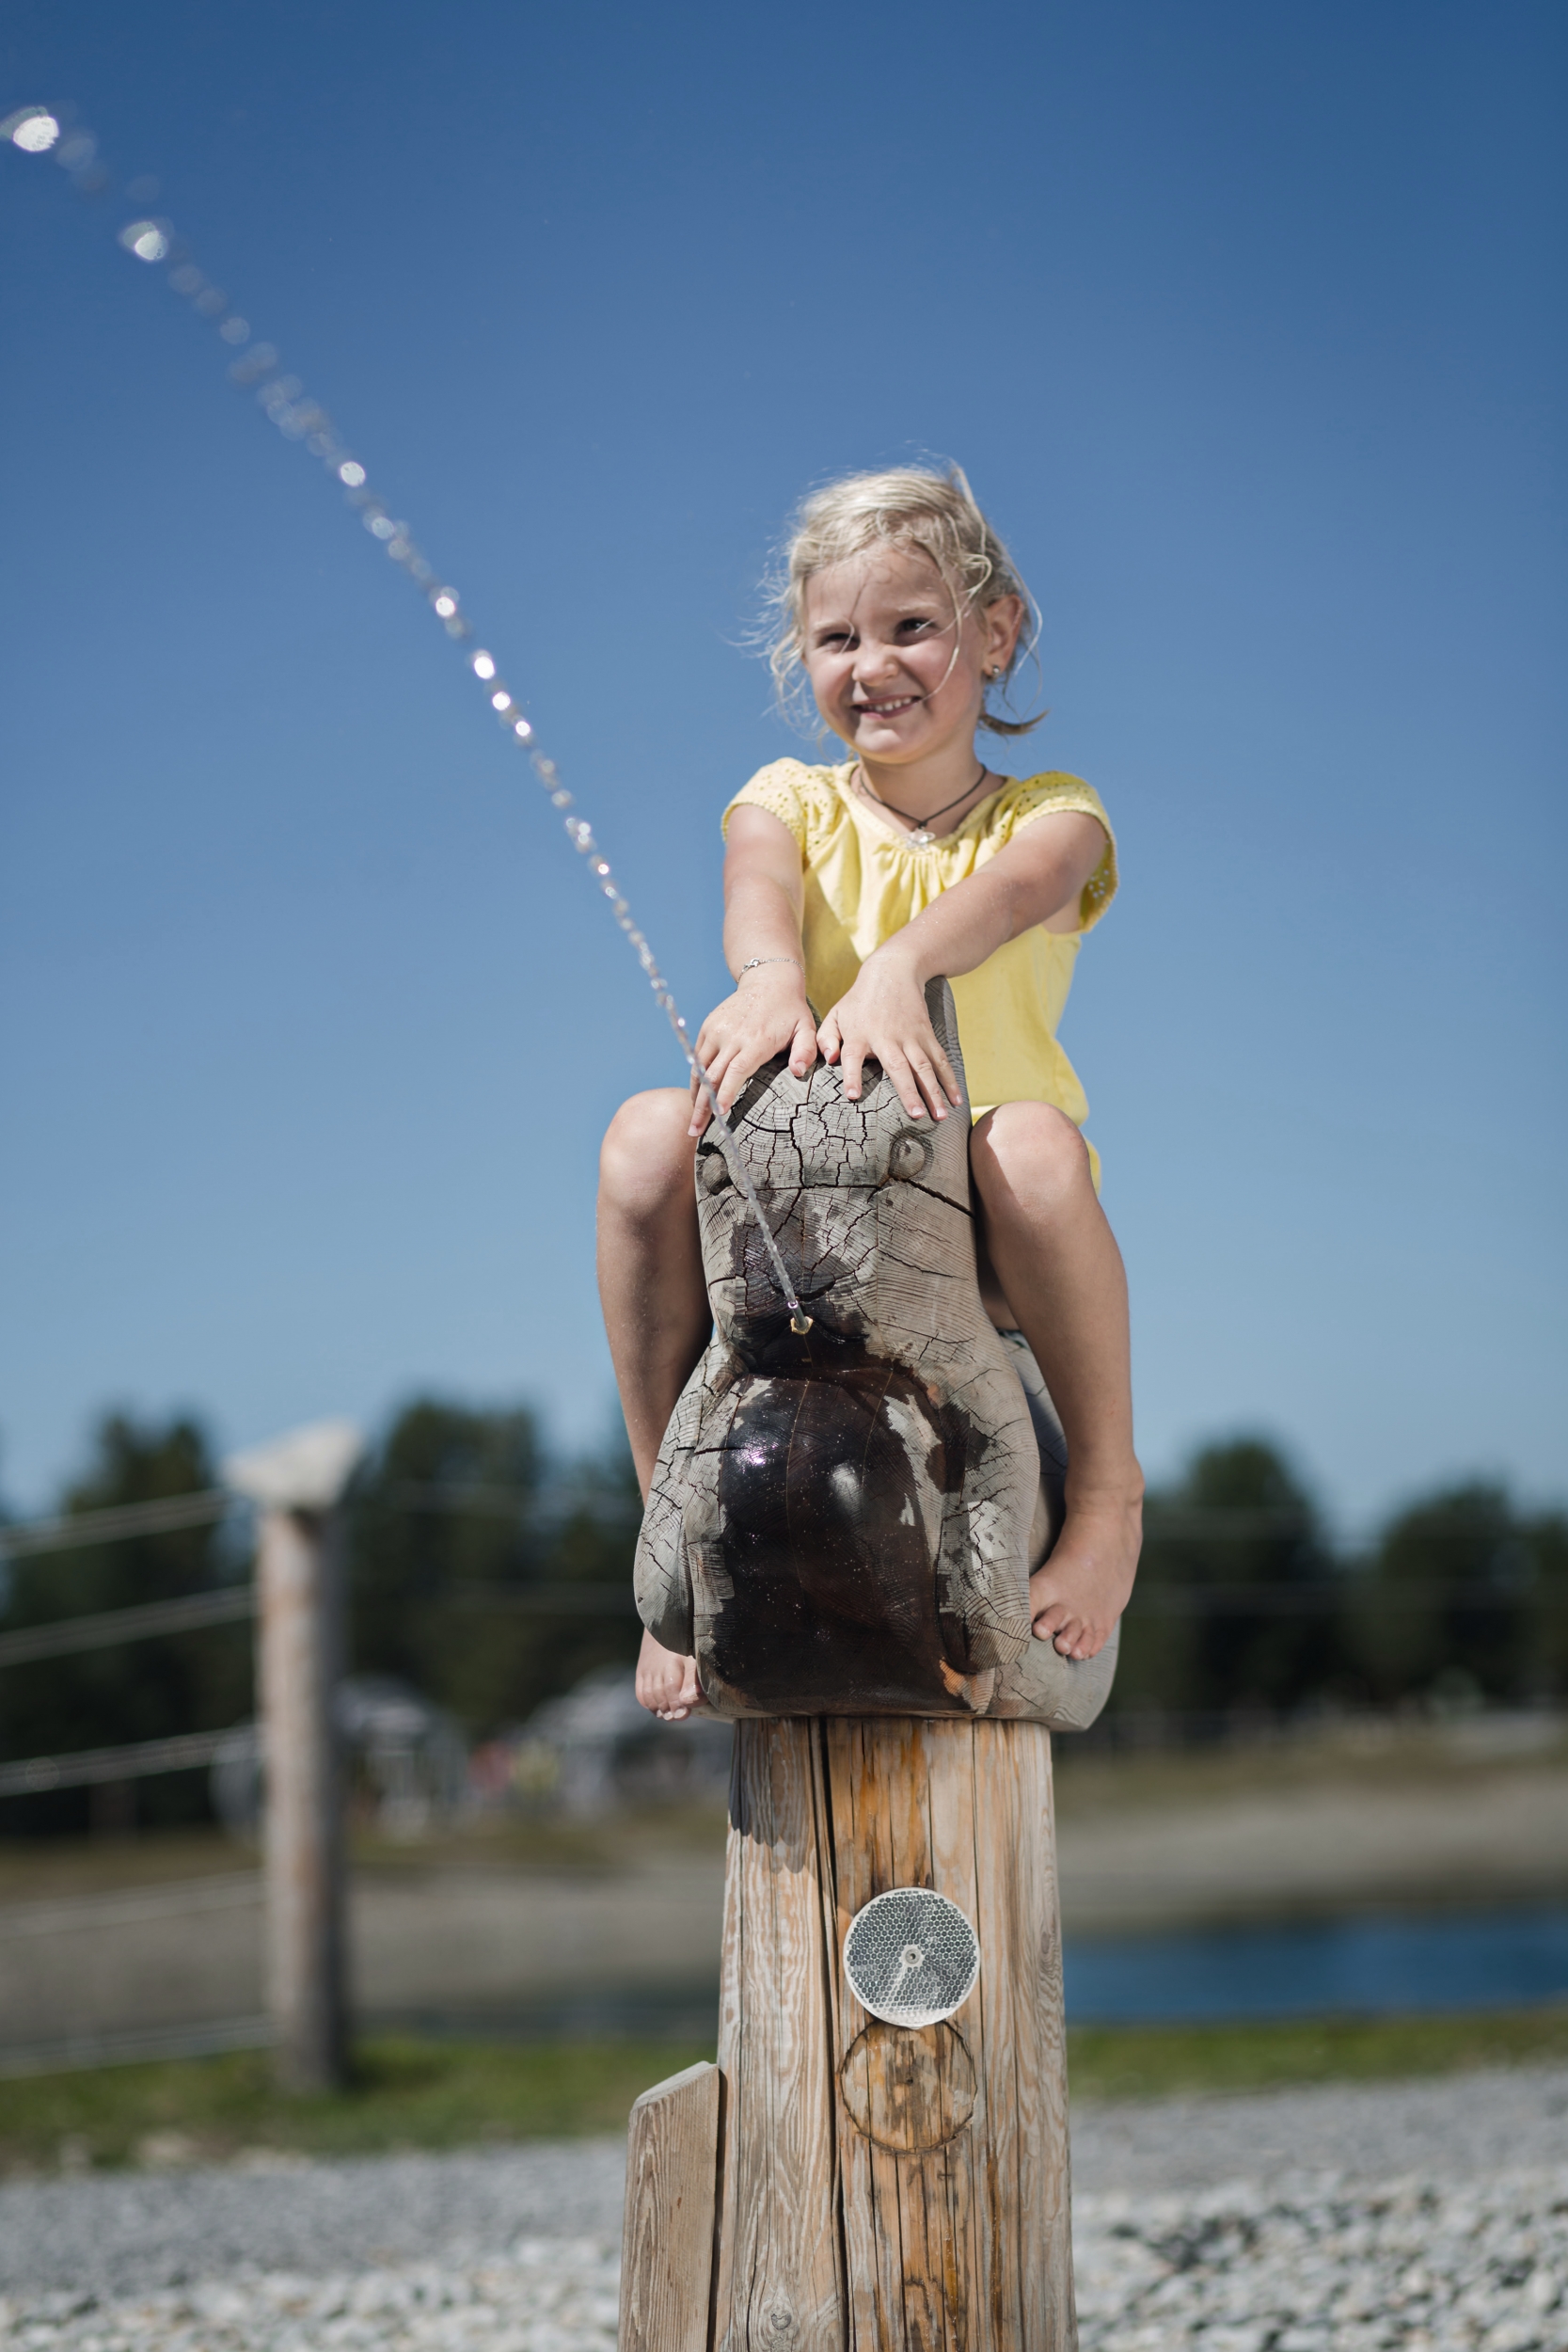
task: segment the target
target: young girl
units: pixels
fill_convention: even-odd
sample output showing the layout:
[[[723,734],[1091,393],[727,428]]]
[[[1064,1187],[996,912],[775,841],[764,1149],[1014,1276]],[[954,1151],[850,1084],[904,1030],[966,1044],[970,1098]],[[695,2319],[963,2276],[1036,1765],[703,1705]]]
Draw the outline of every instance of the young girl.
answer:
[[[925,982],[944,975],[953,987],[974,1115],[970,1162],[978,1206],[981,1295],[998,1327],[1023,1331],[1046,1378],[1068,1440],[1067,1518],[1054,1550],[1030,1581],[1034,1633],[1069,1658],[1092,1658],[1105,1643],[1130,1595],[1141,1540],[1142,1479],[1132,1447],[1126,1285],[1119,1253],[1097,1197],[1097,1166],[1079,1131],[1088,1106],[1055,1036],[1081,939],[1116,890],[1115,841],[1092,788],[1066,773],[1017,780],[993,772],[974,747],[977,726],[1006,737],[1028,731],[988,707],[1016,669],[1030,599],[962,477],[910,469],[850,476],[806,500],[789,545],[772,665],[783,691],[803,675],[821,719],[849,754],[834,767],[781,760],[760,771],[726,809],[724,950],[736,988],[704,1022],[695,1048],[726,1113],[752,1073],[781,1052],[802,1077],[821,1053],[858,1099],[865,1060],[879,1062],[911,1119],[946,1120],[962,1099],[925,1009]],[[694,1205],[693,1157],[709,1108],[694,1088],[640,1093],[616,1114],[600,1157],[599,1277],[606,1325],[637,1471],[645,1498],[668,1420],[711,1327]],[[644,1707],[679,1721],[700,1699],[694,1664],[644,1637],[636,1687]]]

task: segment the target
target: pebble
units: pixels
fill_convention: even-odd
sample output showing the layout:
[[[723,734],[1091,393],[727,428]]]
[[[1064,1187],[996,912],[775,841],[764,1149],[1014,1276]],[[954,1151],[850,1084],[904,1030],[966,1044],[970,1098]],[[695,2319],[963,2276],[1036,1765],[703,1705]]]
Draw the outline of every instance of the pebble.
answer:
[[[1568,2070],[1520,2068],[1423,2083],[1346,2086],[1087,2106],[1073,2118],[1074,2233],[1082,2352],[1568,2352]],[[141,2171],[0,2184],[0,2352],[600,2352],[615,2345],[623,2147],[609,2140],[316,2162],[257,2152],[242,2163],[177,2169],[188,2148],[146,2147]]]
[[[117,2301],[68,2291],[0,2300],[0,2345],[21,2352],[613,2352],[617,2328],[618,2258],[607,2240],[523,2239],[503,2252],[459,2266],[419,2263],[312,2279],[286,2272],[248,2272]]]
[[[1568,2165],[1494,2174],[1481,2185],[1416,2177],[1374,2186],[1332,2174],[1287,2186],[1235,2185],[1184,2195],[1096,2194],[1076,2200],[1073,2233],[1082,2352],[1568,2352]]]
[[[1568,2166],[1497,2176],[1479,2185],[1415,2178],[1373,2187],[1331,2174],[1286,2190],[1236,2185],[1192,2194],[1086,2193],[1076,2201],[1074,2240],[1082,2352],[1568,2352]],[[60,2290],[0,2299],[0,2345],[8,2352],[611,2352],[616,2341],[618,2261],[608,2238],[525,2237],[494,2253],[458,2263],[413,2262],[316,2277],[257,2269],[121,2299]]]

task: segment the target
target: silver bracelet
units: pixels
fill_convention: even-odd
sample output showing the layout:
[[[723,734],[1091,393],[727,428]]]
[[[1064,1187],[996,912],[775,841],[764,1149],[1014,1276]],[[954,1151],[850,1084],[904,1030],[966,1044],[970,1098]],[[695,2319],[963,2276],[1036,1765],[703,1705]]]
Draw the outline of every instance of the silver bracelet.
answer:
[[[736,976],[736,983],[747,972],[764,965],[783,961],[787,961],[803,971],[803,966],[799,959],[786,956],[775,956],[763,958],[753,958],[744,962]]]

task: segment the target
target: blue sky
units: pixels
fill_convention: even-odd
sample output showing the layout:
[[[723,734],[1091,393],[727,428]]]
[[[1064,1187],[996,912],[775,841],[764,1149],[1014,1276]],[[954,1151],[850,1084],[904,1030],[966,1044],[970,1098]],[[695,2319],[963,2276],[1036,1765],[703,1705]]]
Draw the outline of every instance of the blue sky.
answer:
[[[412,1389],[536,1402],[565,1442],[594,1439],[612,1406],[590,1268],[595,1138],[624,1093],[679,1073],[640,976],[438,628],[313,467],[225,382],[223,346],[112,234],[132,210],[163,212],[334,418],[470,611],[592,817],[693,1018],[720,993],[717,811],[755,765],[795,748],[742,642],[767,556],[800,490],[839,469],[934,453],[962,461],[1040,596],[1048,721],[1012,764],[1089,776],[1121,830],[1125,890],[1083,956],[1067,1024],[1133,1283],[1141,1445],[1157,1474],[1206,1435],[1259,1426],[1286,1438],[1333,1509],[1354,1519],[1433,1480],[1480,1470],[1565,1492],[1561,434],[1563,12],[1535,5],[1153,5],[825,8],[267,5],[13,1],[0,28],[0,103],[74,102],[119,177],[157,176],[150,206],[83,200],[49,160],[1,151],[5,1089],[0,1481],[15,1504],[42,1505],[103,1405],[197,1406],[233,1444],[328,1411],[375,1418]]]

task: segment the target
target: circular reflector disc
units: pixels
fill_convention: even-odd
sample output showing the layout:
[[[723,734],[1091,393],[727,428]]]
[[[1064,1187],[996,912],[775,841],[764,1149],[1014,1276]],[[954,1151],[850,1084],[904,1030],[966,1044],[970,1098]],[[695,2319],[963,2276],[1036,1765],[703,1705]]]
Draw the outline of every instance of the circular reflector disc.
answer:
[[[856,1997],[872,2017],[911,2028],[947,2020],[970,1995],[979,1971],[979,1947],[974,1926],[954,1902],[929,1889],[901,1888],[879,1896],[858,1913],[850,1923],[844,1944],[844,1972]]]

